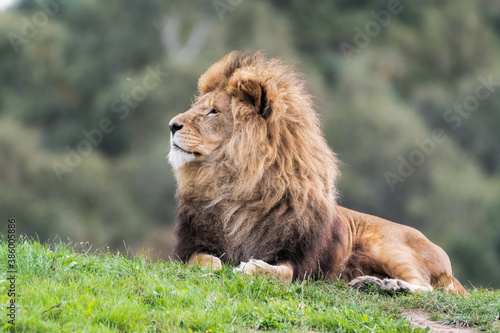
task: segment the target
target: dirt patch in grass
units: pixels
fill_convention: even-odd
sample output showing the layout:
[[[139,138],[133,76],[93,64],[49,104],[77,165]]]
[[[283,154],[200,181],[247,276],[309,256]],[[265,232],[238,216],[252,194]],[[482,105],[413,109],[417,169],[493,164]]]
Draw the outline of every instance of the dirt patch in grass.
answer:
[[[403,314],[405,318],[409,320],[413,326],[423,328],[430,328],[433,333],[457,333],[464,332],[462,333],[469,332],[467,333],[475,332],[479,332],[473,329],[460,326],[456,324],[446,324],[435,321],[430,320],[426,314],[422,312],[415,311],[411,312],[407,312]]]

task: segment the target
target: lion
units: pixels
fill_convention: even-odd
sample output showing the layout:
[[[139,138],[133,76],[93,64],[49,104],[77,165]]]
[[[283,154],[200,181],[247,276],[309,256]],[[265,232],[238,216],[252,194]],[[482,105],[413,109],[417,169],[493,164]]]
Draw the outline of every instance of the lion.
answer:
[[[223,263],[235,266],[235,270],[252,275],[266,275],[287,282],[306,279],[344,280],[353,287],[362,288],[374,283],[383,289],[394,292],[430,291],[439,288],[451,293],[464,295],[468,292],[453,275],[448,255],[416,229],[342,207],[337,204],[336,182],[339,176],[339,161],[326,142],[321,129],[319,117],[301,76],[279,58],[268,58],[260,51],[250,54],[236,51],[230,53],[209,68],[199,79],[197,99],[189,110],[176,116],[170,121],[171,147],[168,157],[177,181],[176,243],[174,253],[177,259],[190,265],[199,265],[213,269],[221,269]]]

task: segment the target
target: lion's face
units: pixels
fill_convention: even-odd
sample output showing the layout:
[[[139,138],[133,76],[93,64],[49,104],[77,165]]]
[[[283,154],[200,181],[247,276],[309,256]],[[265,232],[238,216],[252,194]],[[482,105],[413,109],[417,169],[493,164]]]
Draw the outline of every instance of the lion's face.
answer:
[[[231,101],[233,97],[225,91],[216,90],[201,96],[193,106],[186,112],[178,115],[171,120],[169,126],[171,130],[171,149],[168,158],[170,163],[174,169],[178,169],[187,163],[194,162],[201,162],[210,158],[231,136],[233,125],[233,116],[231,110]]]
[[[267,208],[262,212],[267,212],[286,198],[286,202],[294,207],[293,212],[302,212],[312,200],[327,208],[335,198],[335,180],[338,173],[336,157],[328,146],[321,132],[319,120],[303,82],[293,70],[278,59],[267,60],[260,52],[247,56],[237,52],[228,55],[210,67],[198,80],[199,97],[188,111],[173,118],[169,124],[171,131],[171,148],[168,160],[175,170],[178,196],[191,199],[197,198],[205,202],[222,205],[245,201],[245,207],[249,208],[250,203],[255,204],[254,211],[261,210],[257,206],[264,203]],[[224,208],[228,215],[223,218],[226,222],[239,208],[229,207]],[[248,220],[248,215],[243,216],[233,227]]]

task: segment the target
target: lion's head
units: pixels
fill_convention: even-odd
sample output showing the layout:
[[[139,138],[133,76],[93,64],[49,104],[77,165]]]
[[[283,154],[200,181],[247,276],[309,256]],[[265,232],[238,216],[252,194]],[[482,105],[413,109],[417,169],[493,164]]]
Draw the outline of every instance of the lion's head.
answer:
[[[196,199],[206,206],[223,205],[224,222],[237,218],[243,210],[254,210],[256,221],[271,211],[281,213],[293,211],[295,216],[302,216],[305,212],[320,209],[327,217],[335,202],[335,182],[338,173],[336,157],[328,146],[321,132],[318,116],[314,108],[310,95],[306,92],[304,82],[297,73],[278,59],[268,59],[260,52],[249,54],[232,52],[210,67],[201,77],[198,84],[199,96],[189,110],[173,118],[170,123],[171,135],[171,150],[168,158],[174,168],[178,184],[178,198],[182,200],[187,198]],[[232,224],[235,228],[241,230],[241,223],[252,225],[252,218],[246,217]]]

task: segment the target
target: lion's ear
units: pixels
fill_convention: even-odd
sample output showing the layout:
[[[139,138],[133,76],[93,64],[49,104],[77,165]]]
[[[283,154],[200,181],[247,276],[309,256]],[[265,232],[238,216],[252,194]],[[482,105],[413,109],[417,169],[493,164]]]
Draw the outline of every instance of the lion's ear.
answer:
[[[260,114],[264,119],[268,118],[271,112],[270,104],[267,97],[267,92],[264,85],[260,80],[253,78],[249,78],[244,75],[235,75],[230,79],[228,86],[228,92],[243,101],[251,105],[255,108],[256,112]]]

